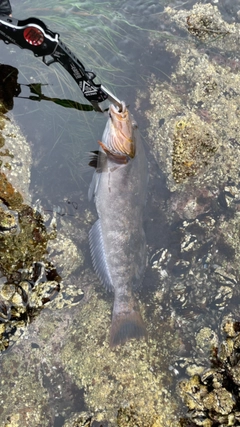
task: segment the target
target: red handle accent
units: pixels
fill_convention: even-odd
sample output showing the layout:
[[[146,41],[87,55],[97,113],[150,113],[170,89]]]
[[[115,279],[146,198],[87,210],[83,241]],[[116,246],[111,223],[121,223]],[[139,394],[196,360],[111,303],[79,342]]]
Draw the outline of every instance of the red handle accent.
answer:
[[[38,29],[34,27],[28,27],[24,29],[23,35],[25,40],[30,44],[36,46],[38,46],[42,44],[44,40],[44,36],[41,30]]]

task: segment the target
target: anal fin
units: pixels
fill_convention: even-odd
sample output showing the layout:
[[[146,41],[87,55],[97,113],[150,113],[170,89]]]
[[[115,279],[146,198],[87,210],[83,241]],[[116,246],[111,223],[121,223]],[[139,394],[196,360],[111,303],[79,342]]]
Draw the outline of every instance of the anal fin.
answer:
[[[91,251],[92,260],[94,268],[101,282],[107,290],[112,291],[114,290],[113,284],[109,269],[107,263],[102,233],[101,222],[99,218],[94,224],[91,229],[89,233],[90,253]]]

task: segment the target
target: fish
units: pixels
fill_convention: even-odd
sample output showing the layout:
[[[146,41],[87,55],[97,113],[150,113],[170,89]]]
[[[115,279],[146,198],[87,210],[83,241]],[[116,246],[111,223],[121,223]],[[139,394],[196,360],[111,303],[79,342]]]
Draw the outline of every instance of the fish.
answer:
[[[123,101],[121,110],[111,104],[108,111],[109,116],[102,137],[102,141],[98,141],[100,149],[94,152],[89,165],[96,167],[88,193],[89,200],[94,199],[98,216],[89,233],[90,250],[94,269],[100,281],[108,291],[114,292],[114,299],[110,337],[110,349],[120,345],[133,338],[138,339],[147,338],[146,328],[141,315],[139,305],[134,292],[142,283],[146,267],[147,259],[146,239],[143,224],[143,214],[146,203],[148,175],[148,166],[143,144],[137,124]]]

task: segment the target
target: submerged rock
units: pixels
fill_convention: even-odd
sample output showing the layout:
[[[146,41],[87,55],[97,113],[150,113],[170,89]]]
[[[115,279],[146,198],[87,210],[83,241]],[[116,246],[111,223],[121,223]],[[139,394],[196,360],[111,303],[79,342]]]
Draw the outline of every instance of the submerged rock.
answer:
[[[212,130],[205,124],[204,128],[200,118],[193,114],[191,118],[186,117],[182,117],[181,120],[176,123],[173,138],[172,170],[173,178],[177,183],[182,182],[188,177],[195,176],[199,170],[207,166],[210,162],[211,158],[217,150],[218,141]]]
[[[225,318],[222,327],[223,331],[230,331],[230,335],[228,335],[218,348],[214,347],[211,352],[211,360],[210,358],[211,367],[204,370],[202,374],[193,376],[189,379],[179,382],[179,392],[190,412],[189,414],[194,425],[204,426],[209,425],[220,426],[239,425],[240,418],[239,407],[239,396],[238,387],[240,383],[239,356],[239,328],[238,322],[234,322],[232,318]]]
[[[190,376],[180,382],[179,392],[190,411],[190,416],[182,420],[182,426],[200,425],[205,426],[239,425],[238,368],[238,355],[230,338],[223,344],[216,360],[218,367],[213,366],[213,380],[204,381],[204,373],[211,363],[208,356],[216,351],[222,338],[218,333],[223,318],[234,318],[237,325],[240,319],[239,314],[240,233],[239,220],[240,185],[239,174],[240,155],[239,144],[240,125],[239,120],[240,86],[238,61],[235,56],[239,45],[240,25],[236,23],[230,24],[224,21],[216,5],[198,3],[191,9],[165,8],[166,19],[171,19],[177,38],[169,37],[165,50],[176,58],[176,65],[167,82],[162,82],[153,75],[149,81],[149,92],[139,94],[137,106],[142,111],[145,100],[150,98],[150,107],[145,114],[149,122],[148,133],[150,149],[164,177],[168,191],[165,200],[159,202],[160,209],[165,212],[168,227],[162,227],[159,236],[159,245],[152,256],[153,262],[152,267],[159,277],[159,288],[155,293],[160,296],[161,307],[168,307],[174,324],[182,339],[182,348],[173,365],[177,376]],[[152,45],[156,49],[158,41],[156,34],[151,33]],[[229,326],[231,333],[234,336],[234,328]],[[227,383],[227,378],[233,378]]]

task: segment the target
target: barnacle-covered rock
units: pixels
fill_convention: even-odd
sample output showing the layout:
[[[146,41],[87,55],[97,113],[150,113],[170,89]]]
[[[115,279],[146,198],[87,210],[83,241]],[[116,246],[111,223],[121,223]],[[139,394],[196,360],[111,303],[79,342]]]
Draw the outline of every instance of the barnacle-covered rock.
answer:
[[[205,408],[211,411],[213,410],[214,411],[220,414],[224,415],[228,415],[232,410],[235,405],[235,401],[234,401],[231,393],[227,391],[224,387],[221,387],[207,394],[208,395],[203,398],[203,404]]]
[[[153,75],[150,83],[150,98],[151,108],[145,112],[150,124],[148,134],[154,156],[166,176],[168,188],[173,192],[177,191],[181,193],[188,187],[194,186],[196,190],[202,187],[214,192],[218,185],[226,185],[229,201],[234,194],[234,189],[232,194],[227,189],[236,187],[239,192],[237,166],[239,162],[238,137],[239,133],[239,75],[236,71],[233,62],[227,59],[223,60],[223,51],[233,51],[238,49],[240,34],[240,24],[227,24],[222,18],[216,6],[197,3],[192,10],[180,10],[169,7],[165,8],[166,15],[179,27],[187,31],[189,22],[198,16],[202,24],[204,34],[213,39],[209,45],[207,53],[200,49],[194,38],[178,37],[177,42],[171,38],[166,42],[166,50],[175,56],[178,62],[174,71],[170,76],[171,84],[159,82]],[[148,94],[141,93],[136,105],[141,109],[141,102]],[[158,42],[157,35],[151,33],[153,47]],[[232,177],[228,184],[225,176]],[[209,30],[202,22],[208,22]],[[227,162],[232,166],[227,168]]]
[[[218,347],[218,339],[217,335],[211,328],[205,327],[204,326],[199,332],[196,337],[196,344],[200,353],[201,351],[205,352],[209,350],[209,351],[213,348]]]
[[[1,124],[0,179],[0,296],[0,323],[3,329],[1,335],[1,350],[7,348],[11,342],[15,342],[25,325],[35,316],[45,303],[52,300],[54,288],[56,294],[59,290],[59,275],[50,273],[55,270],[46,258],[48,241],[52,238],[52,233],[48,232],[39,213],[30,206],[31,199],[29,192],[31,157],[30,147],[15,121],[0,115]],[[41,263],[45,273],[41,275],[38,267]],[[46,276],[51,277],[56,280],[48,281]]]
[[[240,386],[240,360],[237,364],[230,369],[230,373],[232,376],[232,378],[234,382],[237,386]]]
[[[184,380],[179,383],[179,390],[180,394],[183,398],[185,403],[191,411],[192,410],[203,411],[204,407],[202,403],[202,398],[207,395],[207,388],[205,385],[201,384],[200,377],[197,375],[192,376],[189,380]]]
[[[239,425],[238,377],[239,373],[239,309],[240,239],[239,216],[240,185],[239,176],[240,153],[239,148],[239,109],[240,97],[239,62],[237,57],[240,35],[240,23],[227,23],[219,12],[220,6],[197,2],[193,7],[180,10],[169,6],[165,8],[165,14],[175,28],[177,39],[169,37],[165,44],[167,58],[176,58],[169,77],[171,82],[159,80],[153,74],[149,81],[149,92],[140,92],[136,107],[143,111],[145,98],[150,98],[150,109],[144,113],[149,121],[148,138],[151,151],[165,178],[168,191],[164,201],[158,203],[170,224],[168,228],[159,227],[159,245],[154,252],[152,269],[159,279],[159,287],[156,292],[160,306],[159,311],[164,317],[164,308],[168,308],[172,320],[182,339],[181,351],[173,365],[176,374],[187,376],[180,386],[179,391],[191,413],[184,426]],[[159,38],[154,32],[151,36],[153,49],[157,49]],[[162,196],[158,187],[154,196],[156,200]],[[223,334],[228,336],[222,341]]]
[[[91,427],[92,425],[92,420],[93,418],[91,413],[83,412],[75,414],[73,416],[69,417],[69,419],[65,422],[63,427]]]
[[[216,136],[210,126],[206,124],[203,127],[203,124],[198,116],[193,114],[190,118],[186,117],[182,117],[181,120],[176,123],[173,135],[172,173],[175,180],[178,183],[182,182],[188,177],[194,176],[200,170],[208,165],[217,149],[218,142]]]
[[[176,9],[169,7],[165,9],[173,21],[177,23],[183,30],[187,30],[190,34],[204,42],[208,42],[220,44],[227,49],[233,49],[239,37],[239,32],[234,24],[229,24],[224,21],[218,9],[218,7],[210,4],[201,5],[199,2],[193,6],[191,11],[185,9],[176,12]]]
[[[15,215],[2,207],[1,205],[0,208],[0,233],[12,232],[16,230],[17,228],[17,220]]]
[[[220,349],[214,348],[212,349],[210,362],[212,366],[203,372],[179,383],[179,391],[182,398],[189,409],[192,420],[197,425],[203,426],[208,419],[217,426],[221,426],[238,425],[239,419],[239,396],[240,374],[240,359],[239,355],[240,345],[240,334],[238,333],[232,337],[228,337],[221,342]],[[229,325],[231,331],[238,329],[238,322],[234,322],[231,318],[225,318],[224,323]],[[200,421],[199,416],[200,410],[202,411]]]

